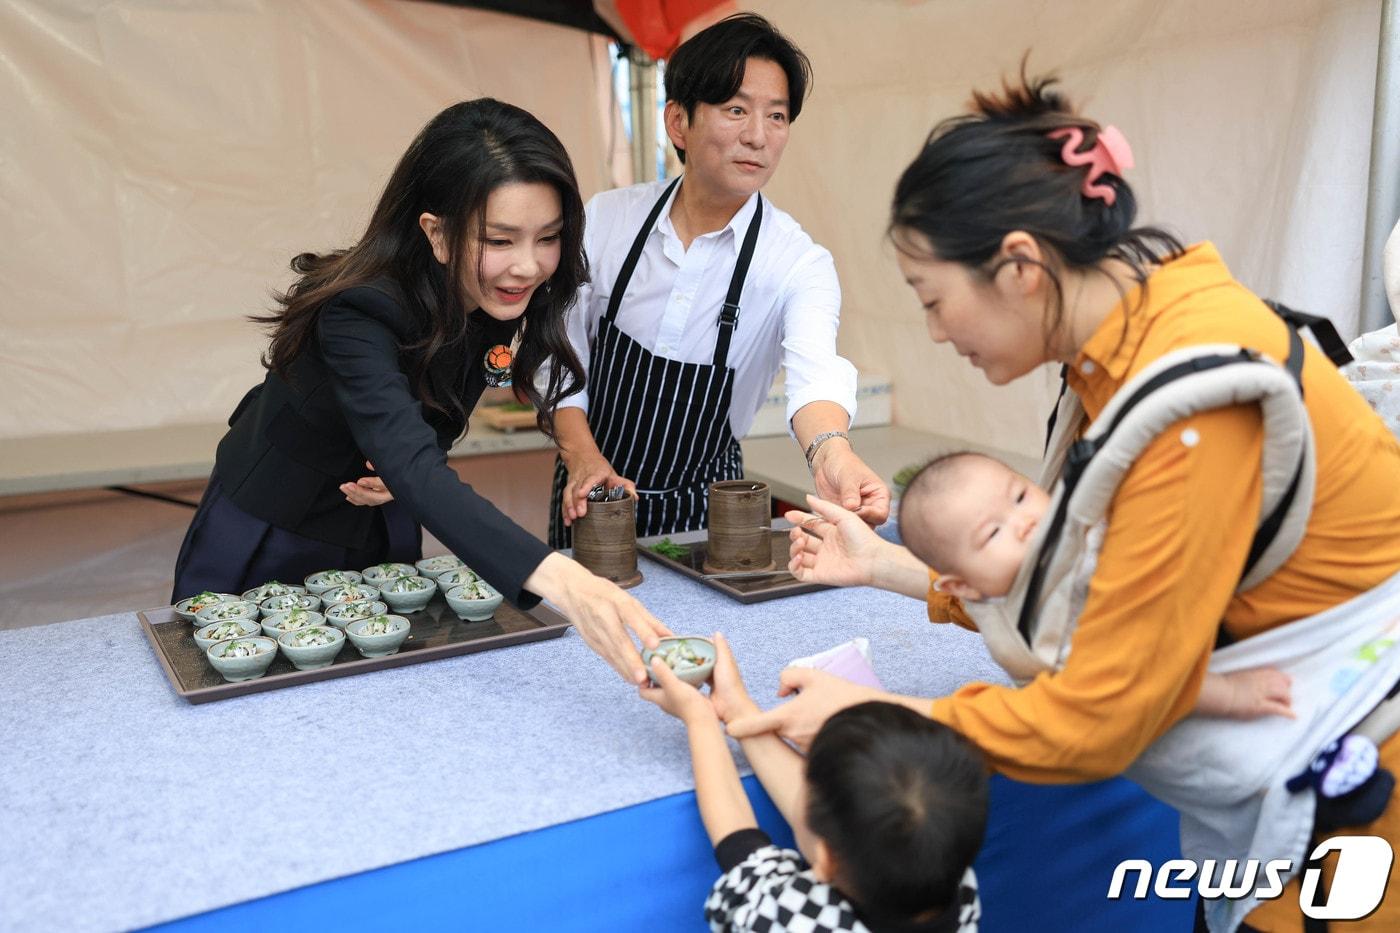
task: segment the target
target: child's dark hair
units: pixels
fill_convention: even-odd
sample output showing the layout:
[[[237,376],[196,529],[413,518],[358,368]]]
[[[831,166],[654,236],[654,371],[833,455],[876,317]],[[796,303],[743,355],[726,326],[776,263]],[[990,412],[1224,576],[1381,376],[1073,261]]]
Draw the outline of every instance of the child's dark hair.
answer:
[[[988,779],[979,751],[951,728],[902,706],[881,702],[868,702],[840,711],[825,723],[811,745],[807,763],[807,825],[826,843],[835,858],[839,883],[868,919],[884,923],[904,921],[957,904],[960,881],[981,845],[986,821]]]
[[[693,120],[697,103],[720,104],[734,97],[741,87],[748,59],[757,58],[774,62],[785,72],[788,86],[788,122],[796,121],[812,76],[810,62],[803,52],[764,17],[750,12],[730,16],[703,30],[679,46],[665,65],[665,97],[684,107],[688,118]],[[686,153],[677,147],[679,160],[685,163]]]
[[[933,128],[922,150],[901,176],[893,200],[890,234],[898,250],[914,257],[927,257],[927,248],[908,237],[915,231],[924,237],[937,259],[965,264],[989,281],[1005,264],[1030,260],[1012,257],[993,263],[1008,232],[1023,231],[1033,236],[1051,261],[1040,264],[1054,285],[1055,297],[1044,334],[1048,349],[1063,323],[1063,292],[1056,265],[1079,270],[1093,269],[1104,259],[1126,262],[1138,282],[1145,283],[1150,266],[1181,254],[1185,248],[1173,234],[1156,227],[1133,227],[1137,203],[1130,185],[1116,174],[1106,173],[1098,179],[1115,191],[1114,203],[1082,193],[1087,167],[1068,165],[1060,155],[1065,141],[1047,136],[1058,128],[1080,128],[1085,138],[1078,151],[1087,152],[1097,144],[1100,124],[1076,114],[1067,100],[1053,89],[1055,77],[1027,78],[1023,60],[1018,84],[1004,83],[1001,94],[973,92],[972,113],[943,121]]]

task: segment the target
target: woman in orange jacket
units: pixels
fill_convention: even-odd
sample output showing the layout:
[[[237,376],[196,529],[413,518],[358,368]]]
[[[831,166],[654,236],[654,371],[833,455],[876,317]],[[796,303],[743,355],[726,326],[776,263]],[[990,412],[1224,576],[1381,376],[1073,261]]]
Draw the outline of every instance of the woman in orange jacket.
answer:
[[[1097,569],[1064,666],[1021,687],[973,683],[943,698],[879,696],[906,704],[952,726],[979,745],[995,769],[1019,780],[1045,783],[1091,781],[1120,774],[1156,740],[1191,712],[1220,631],[1238,641],[1344,603],[1400,574],[1400,445],[1328,360],[1309,345],[1300,378],[1317,451],[1316,494],[1306,533],[1293,555],[1261,585],[1236,593],[1260,513],[1263,424],[1257,406],[1217,408],[1185,418],[1158,436],[1128,471],[1114,497]],[[1160,229],[1134,227],[1135,198],[1120,173],[1132,163],[1120,134],[1075,114],[1050,83],[1023,79],[999,95],[976,94],[972,114],[940,123],[897,185],[891,229],[901,271],[923,305],[931,339],[949,344],[999,386],[1048,363],[1064,365],[1069,388],[1092,420],[1126,381],[1168,352],[1201,344],[1240,344],[1280,361],[1289,354],[1288,328],[1263,302],[1234,280],[1209,242],[1187,248]],[[803,580],[887,588],[927,601],[930,619],[971,625],[956,602],[931,589],[931,570],[906,550],[878,538],[848,512],[813,500],[821,519],[793,536],[792,569]],[[788,669],[781,690],[797,699],[731,725],[734,736],[774,730],[802,746],[838,710],[873,697],[874,692],[816,671]],[[1248,927],[1265,930],[1301,929],[1296,878],[1283,895],[1248,916]],[[1392,800],[1377,821],[1331,834],[1375,835],[1400,842],[1400,809]],[[1358,926],[1400,927],[1400,894]],[[1380,745],[1380,765],[1400,774],[1400,738]]]

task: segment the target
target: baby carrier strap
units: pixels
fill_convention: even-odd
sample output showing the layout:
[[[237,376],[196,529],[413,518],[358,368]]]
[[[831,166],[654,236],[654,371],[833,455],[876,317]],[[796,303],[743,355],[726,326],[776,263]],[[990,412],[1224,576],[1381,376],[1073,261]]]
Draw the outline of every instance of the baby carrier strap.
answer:
[[[1158,432],[1172,422],[1210,408],[1258,400],[1266,406],[1266,478],[1263,517],[1255,532],[1237,590],[1249,589],[1266,579],[1289,557],[1301,539],[1310,512],[1315,466],[1311,435],[1302,401],[1303,344],[1298,329],[1308,327],[1334,362],[1348,354],[1328,319],[1298,312],[1274,302],[1266,303],[1288,326],[1289,352],[1283,366],[1293,390],[1289,403],[1280,401],[1277,386],[1269,390],[1256,387],[1234,399],[1219,378],[1227,367],[1264,366],[1277,371],[1275,363],[1251,348],[1224,346],[1192,348],[1167,355],[1124,386],[1082,438],[1067,446],[1062,466],[1048,464],[1050,470],[1058,473],[1062,484],[1048,527],[1041,540],[1019,610],[1017,626],[1022,636],[1031,641],[1042,592],[1065,527],[1080,484],[1099,455],[1120,435],[1120,427],[1135,420],[1159,426]],[[1285,479],[1280,485],[1277,455],[1270,470],[1269,408],[1273,408],[1275,424],[1291,420],[1277,417],[1281,406],[1297,409],[1290,419],[1302,425],[1302,435],[1282,442],[1296,447]],[[1097,484],[1110,486],[1097,494],[1105,508],[1124,472],[1151,438],[1139,431],[1137,442]],[[1155,403],[1146,420],[1140,417],[1142,405],[1175,384],[1176,400],[1161,407]],[[1063,417],[1065,399],[1063,386],[1050,427]],[[1195,385],[1210,383],[1196,404],[1190,401]],[[1306,502],[1298,499],[1306,484]]]

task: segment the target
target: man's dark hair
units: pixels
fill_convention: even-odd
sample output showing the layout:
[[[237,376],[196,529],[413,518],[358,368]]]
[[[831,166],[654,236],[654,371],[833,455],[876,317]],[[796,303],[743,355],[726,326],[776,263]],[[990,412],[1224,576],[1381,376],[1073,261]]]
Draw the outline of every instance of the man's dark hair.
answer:
[[[867,919],[882,924],[896,923],[957,906],[961,879],[980,848],[986,824],[988,777],[979,751],[953,729],[902,706],[883,702],[868,702],[840,711],[825,723],[811,745],[807,763],[808,825],[829,847],[836,862],[838,883]]]
[[[698,103],[719,104],[731,99],[741,88],[748,60],[754,57],[774,62],[785,72],[788,85],[788,122],[796,121],[812,76],[808,57],[764,17],[749,12],[731,16],[703,30],[679,46],[665,64],[665,100],[678,102],[692,120]],[[677,147],[679,160],[685,163],[685,152]]]

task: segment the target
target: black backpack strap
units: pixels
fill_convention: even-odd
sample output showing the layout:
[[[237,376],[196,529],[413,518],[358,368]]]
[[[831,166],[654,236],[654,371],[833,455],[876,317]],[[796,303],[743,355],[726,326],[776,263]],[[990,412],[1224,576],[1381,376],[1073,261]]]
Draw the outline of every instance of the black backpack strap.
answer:
[[[1068,365],[1061,364],[1060,373],[1060,389],[1047,422],[1046,435],[1043,456],[1048,455],[1051,441],[1058,417],[1060,405],[1068,389],[1067,380]]]
[[[1265,304],[1296,331],[1302,329],[1309,330],[1324,353],[1336,366],[1340,367],[1353,362],[1354,358],[1341,338],[1331,321],[1327,318],[1298,311],[1272,300],[1265,300]]]

